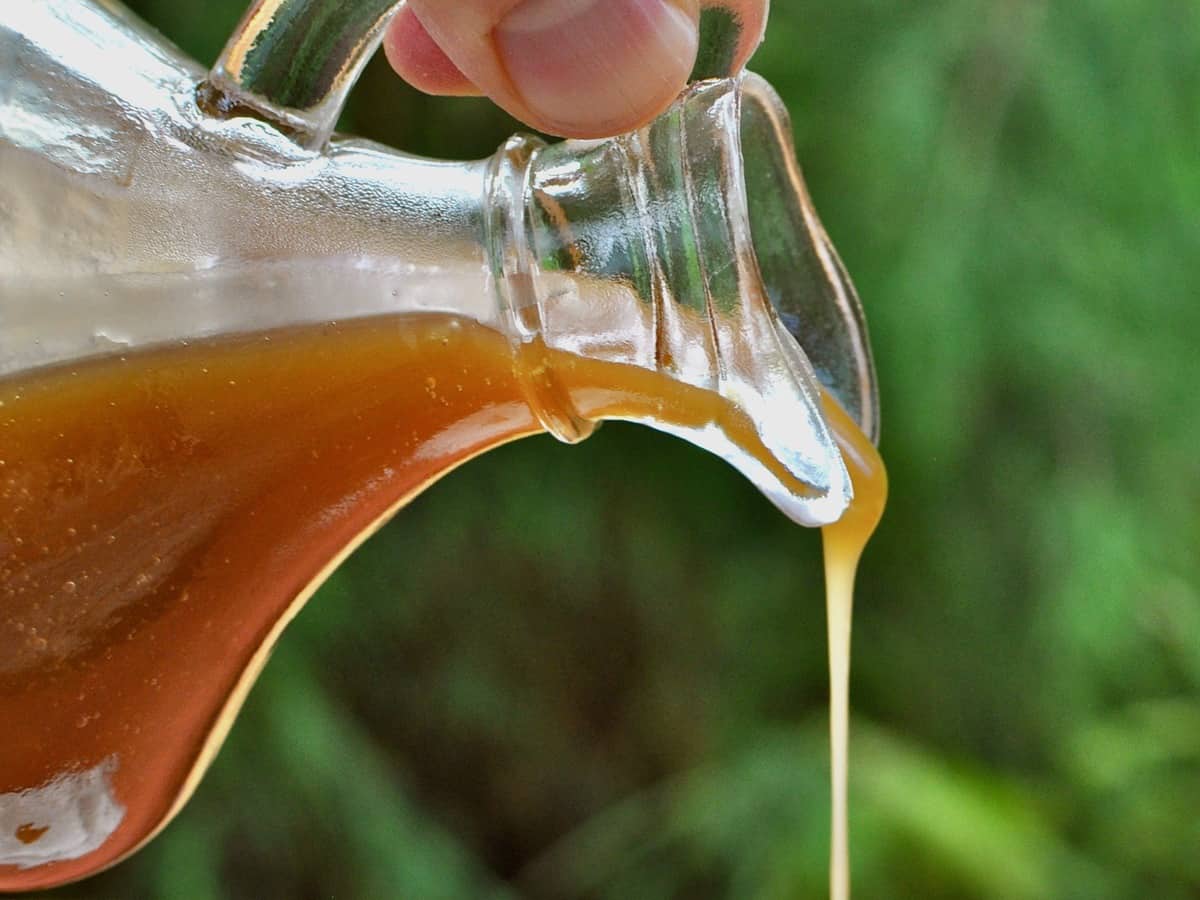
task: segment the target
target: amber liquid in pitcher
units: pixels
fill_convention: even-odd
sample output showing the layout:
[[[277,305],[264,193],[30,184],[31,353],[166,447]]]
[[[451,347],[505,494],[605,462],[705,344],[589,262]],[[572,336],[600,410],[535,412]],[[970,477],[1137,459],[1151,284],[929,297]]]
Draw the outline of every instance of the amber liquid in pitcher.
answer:
[[[280,631],[329,572],[399,507],[442,474],[493,446],[543,430],[525,400],[530,378],[543,381],[541,396],[563,395],[582,419],[633,418],[699,427],[713,422],[785,481],[802,490],[759,444],[751,423],[720,397],[639,368],[544,351],[543,364],[520,383],[508,340],[484,325],[447,315],[425,314],[374,318],[172,345],[0,379],[0,735],[0,800],[9,799],[9,818],[0,802],[0,847],[17,849],[0,866],[0,891],[45,887],[82,877],[123,858],[155,834],[183,804],[211,760]],[[827,532],[827,548],[855,542],[850,526]],[[833,414],[839,434],[858,431],[844,414]],[[65,827],[38,809],[69,811]],[[845,554],[831,571],[854,565]]]

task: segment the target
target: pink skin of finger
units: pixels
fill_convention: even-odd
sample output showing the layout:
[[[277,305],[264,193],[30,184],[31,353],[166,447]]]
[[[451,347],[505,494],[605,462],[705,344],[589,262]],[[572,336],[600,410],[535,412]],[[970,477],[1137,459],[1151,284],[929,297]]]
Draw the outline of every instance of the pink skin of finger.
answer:
[[[732,14],[741,30],[734,62],[739,67],[760,43],[767,16],[767,0],[494,0],[466,0],[450,4],[440,0],[410,0],[390,26],[383,47],[395,71],[420,90],[439,95],[485,94],[523,122],[548,133],[571,137],[599,137],[626,131],[645,123],[662,111],[685,85],[696,56],[700,6],[721,6]]]

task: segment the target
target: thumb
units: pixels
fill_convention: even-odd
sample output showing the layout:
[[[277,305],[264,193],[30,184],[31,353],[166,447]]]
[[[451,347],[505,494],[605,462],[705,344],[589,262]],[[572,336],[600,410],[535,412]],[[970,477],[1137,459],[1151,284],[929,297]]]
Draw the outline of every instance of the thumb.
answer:
[[[468,80],[513,115],[541,131],[576,137],[597,137],[625,132],[660,113],[684,87],[696,57],[698,37],[698,0],[409,0],[408,7],[441,50]]]

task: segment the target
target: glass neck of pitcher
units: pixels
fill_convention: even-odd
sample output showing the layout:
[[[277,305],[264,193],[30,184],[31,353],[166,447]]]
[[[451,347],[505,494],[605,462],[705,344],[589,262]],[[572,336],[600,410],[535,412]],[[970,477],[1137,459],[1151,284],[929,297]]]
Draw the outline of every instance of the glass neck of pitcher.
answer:
[[[764,471],[716,430],[690,430],[682,436],[721,455],[744,472],[789,515],[807,525],[835,520],[848,501],[851,487],[821,409],[822,377],[782,320],[780,306],[806,327],[817,351],[840,361],[862,336],[858,305],[847,283],[847,305],[859,318],[844,322],[828,300],[840,281],[829,284],[814,253],[756,255],[760,232],[778,242],[778,229],[804,229],[790,239],[806,248],[821,238],[804,223],[805,196],[784,183],[755,181],[744,170],[744,143],[781,141],[781,123],[769,115],[783,106],[762,78],[747,74],[693,84],[665,114],[641,130],[603,141],[545,144],[528,138],[514,138],[493,158],[489,178],[488,255],[507,333],[520,343],[538,343],[587,358],[637,366],[722,397],[749,421],[768,454],[808,488],[803,494]],[[558,407],[543,411],[531,402],[545,426],[565,439],[573,438],[576,417]],[[865,394],[855,380],[842,402],[861,414]],[[790,160],[786,144],[775,155]]]
[[[316,149],[257,115],[211,115],[196,92],[209,82],[198,67],[113,8],[74,0],[46,0],[13,15],[0,11],[0,83],[20,86],[0,113],[1,232],[0,374],[170,341],[378,314],[441,312],[469,317],[508,335],[517,353],[534,344],[600,361],[638,366],[721,396],[750,422],[767,451],[806,489],[801,492],[763,476],[712,432],[685,434],[742,468],[788,515],[808,525],[837,519],[851,495],[844,467],[820,410],[822,386],[834,394],[872,437],[875,432],[874,380],[860,309],[798,178],[784,106],[766,83],[751,74],[693,84],[657,121],[637,132],[601,141],[546,144],[514,137],[489,160],[455,164],[407,156],[368,141],[338,137]],[[538,407],[548,430],[572,439],[572,411]]]

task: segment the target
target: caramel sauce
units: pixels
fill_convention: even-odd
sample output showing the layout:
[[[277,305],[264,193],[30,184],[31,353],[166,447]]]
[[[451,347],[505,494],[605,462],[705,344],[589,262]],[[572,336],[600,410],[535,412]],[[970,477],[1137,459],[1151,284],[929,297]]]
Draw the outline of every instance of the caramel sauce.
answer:
[[[15,837],[21,842],[25,844],[31,844],[37,841],[49,830],[49,826],[36,827],[31,823],[23,823],[15,829]]]
[[[37,372],[0,382],[0,735],[0,823],[4,796],[43,789],[48,813],[71,819],[84,801],[63,800],[65,790],[108,793],[110,814],[88,827],[113,829],[82,855],[0,866],[0,890],[26,889],[63,883],[110,865],[153,836],[192,792],[283,626],[335,565],[412,495],[452,468],[488,448],[538,430],[513,376],[509,345],[494,331],[449,317],[425,316],[360,321],[158,348]],[[46,846],[59,827],[26,812],[25,821],[50,830],[36,846]],[[85,835],[64,845],[64,857],[96,842]]]
[[[0,382],[0,734],[0,890],[18,890],[62,884],[112,864],[151,838],[191,795],[282,628],[332,569],[408,499],[451,469],[494,446],[542,430],[526,402],[531,382],[542,396],[564,398],[579,419],[656,419],[680,426],[717,425],[784,479],[787,475],[762,447],[750,422],[719,397],[639,368],[593,361],[546,350],[537,369],[515,377],[513,351],[502,335],[466,319],[428,315],[368,319],[151,349],[28,373]]]
[[[849,683],[852,608],[855,575],[862,552],[882,516],[887,494],[887,476],[881,459],[875,447],[834,399],[826,394],[824,411],[842,452],[854,488],[854,500],[840,520],[822,529],[826,585],[827,631],[830,683],[831,812],[830,900],[848,900],[850,892],[847,797]]]
[[[27,373],[0,381],[0,735],[0,891],[60,885],[112,865],[150,839],[183,805],[211,761],[279,634],[316,588],[347,555],[420,490],[458,465],[501,443],[544,430],[527,403],[531,382],[540,396],[563,398],[569,418],[655,420],[685,427],[717,426],[797,492],[804,490],[761,445],[750,421],[718,396],[646,370],[544,350],[538,370],[515,375],[513,349],[502,335],[466,319],[431,314],[368,319],[172,345]],[[835,609],[848,619],[854,562],[882,503],[882,468],[847,416],[830,408],[860,496],[844,520],[825,532],[833,637]]]

